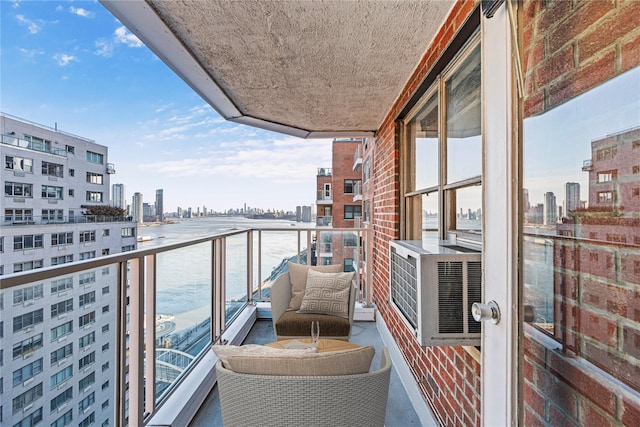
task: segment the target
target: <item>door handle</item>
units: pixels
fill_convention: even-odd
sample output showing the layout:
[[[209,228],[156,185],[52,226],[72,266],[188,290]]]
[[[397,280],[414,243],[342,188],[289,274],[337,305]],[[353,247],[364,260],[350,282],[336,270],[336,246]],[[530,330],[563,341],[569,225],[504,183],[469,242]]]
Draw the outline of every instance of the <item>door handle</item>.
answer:
[[[472,304],[471,310],[473,318],[478,322],[489,320],[494,324],[498,324],[501,318],[501,316],[498,304],[492,300],[485,304],[476,302]]]

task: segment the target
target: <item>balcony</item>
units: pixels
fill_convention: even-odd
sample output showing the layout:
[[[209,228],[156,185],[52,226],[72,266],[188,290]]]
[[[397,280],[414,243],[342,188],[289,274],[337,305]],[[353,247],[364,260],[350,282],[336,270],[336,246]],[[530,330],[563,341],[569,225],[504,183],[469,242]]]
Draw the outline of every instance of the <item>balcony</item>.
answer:
[[[317,175],[319,177],[331,177],[332,175],[332,169],[330,168],[318,168]]]
[[[69,224],[92,223],[132,222],[132,217],[120,217],[97,215],[76,215],[71,217],[62,215],[58,216],[34,216],[27,214],[17,215],[5,214],[0,225],[1,226],[28,226],[54,224]]]
[[[34,151],[42,152],[54,155],[63,157],[67,157],[67,153],[65,149],[59,149],[51,148],[50,143],[36,142],[31,141],[19,138],[13,135],[9,134],[10,135],[0,135],[0,141],[2,144]]]
[[[591,171],[593,168],[593,163],[592,159],[588,159],[583,161],[582,171]]]
[[[361,168],[363,162],[362,153],[362,145],[359,145],[356,150],[354,154],[353,172],[358,170],[361,169]]]
[[[61,346],[60,342],[75,342],[95,333],[95,350],[100,360],[67,379],[61,374],[58,385],[44,387],[44,394],[36,402],[36,407],[56,397],[62,388],[80,380],[83,392],[95,392],[97,401],[111,401],[110,413],[118,414],[112,425],[149,425],[221,425],[214,369],[216,358],[210,349],[211,343],[223,341],[232,344],[269,342],[275,340],[270,320],[269,287],[273,279],[283,271],[287,261],[307,263],[307,249],[315,242],[324,242],[339,234],[358,235],[357,241],[366,240],[367,229],[333,229],[325,231],[314,229],[242,229],[223,232],[199,239],[3,276],[2,282],[3,318],[20,320],[4,338],[14,343],[20,342],[24,352],[14,345],[14,359],[5,360],[6,372],[11,372],[27,357],[47,357]],[[393,375],[387,419],[387,425],[419,424],[428,413],[424,402],[414,411],[410,396],[420,396],[417,387],[406,392],[398,378]],[[393,369],[411,377],[384,323],[378,322],[355,323],[353,337],[356,343],[376,345],[378,358],[383,345],[396,352]],[[49,306],[77,297],[85,298],[86,292],[95,292],[96,301],[68,316],[49,316]],[[64,373],[64,367],[75,365],[75,355],[58,360],[55,370]],[[288,255],[277,265],[268,264],[266,255],[276,253]],[[16,291],[30,303],[10,306],[7,301],[15,300]],[[355,276],[362,295],[371,295],[359,276]],[[369,309],[371,301],[359,301],[356,311]],[[65,327],[70,319],[77,323],[77,328]]]
[[[319,205],[329,205],[333,204],[332,195],[332,190],[328,190],[324,189],[326,190],[319,190],[317,191],[317,195],[316,204]]]
[[[114,174],[116,173],[115,166],[113,163],[107,163],[106,168],[107,175],[108,174]]]
[[[354,186],[353,193],[353,201],[356,202],[361,201],[363,200],[362,187],[362,183],[361,181],[357,181]]]
[[[316,225],[319,227],[331,227],[332,225],[332,216],[320,216],[316,218]]]

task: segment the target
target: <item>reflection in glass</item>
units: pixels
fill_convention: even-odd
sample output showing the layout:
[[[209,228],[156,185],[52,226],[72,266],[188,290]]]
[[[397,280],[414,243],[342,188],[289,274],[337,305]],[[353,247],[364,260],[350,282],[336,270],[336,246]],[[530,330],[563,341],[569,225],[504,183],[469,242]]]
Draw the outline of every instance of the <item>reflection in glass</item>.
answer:
[[[482,186],[479,185],[475,186],[465,187],[445,191],[446,197],[451,198],[451,208],[456,213],[447,219],[452,222],[447,226],[447,230],[452,231],[452,230],[481,231],[482,215]]]
[[[412,121],[411,124],[412,128],[415,132],[414,153],[410,157],[410,161],[413,162],[412,168],[415,170],[415,182],[414,187],[409,191],[414,191],[438,185],[438,161],[439,157],[438,142],[438,99],[436,92],[429,100]]]
[[[447,137],[446,146],[447,158],[446,183],[452,183],[481,175],[482,169],[481,110],[481,80],[480,49],[479,45],[463,62],[446,82],[446,133]]]
[[[226,243],[225,294],[226,298],[225,303],[226,310],[225,317],[226,324],[228,325],[236,314],[238,313],[247,301],[247,290],[248,270],[247,259],[248,249],[247,234],[237,234],[226,238]]]

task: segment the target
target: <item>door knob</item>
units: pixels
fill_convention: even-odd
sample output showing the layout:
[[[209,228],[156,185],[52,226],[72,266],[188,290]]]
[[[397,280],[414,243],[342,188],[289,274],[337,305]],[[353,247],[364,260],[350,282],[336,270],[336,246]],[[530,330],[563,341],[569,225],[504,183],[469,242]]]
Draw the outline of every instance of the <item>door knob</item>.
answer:
[[[498,324],[501,318],[499,307],[495,301],[491,300],[487,304],[479,303],[473,303],[471,309],[472,315],[474,319],[478,322],[489,320],[494,324]]]

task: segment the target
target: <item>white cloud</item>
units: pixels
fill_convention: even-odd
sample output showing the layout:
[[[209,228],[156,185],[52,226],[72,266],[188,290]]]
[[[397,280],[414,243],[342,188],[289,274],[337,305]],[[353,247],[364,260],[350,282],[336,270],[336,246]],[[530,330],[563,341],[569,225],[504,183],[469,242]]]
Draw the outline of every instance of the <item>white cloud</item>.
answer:
[[[95,16],[95,13],[87,11],[86,9],[82,8],[76,8],[72,6],[68,9],[71,13],[82,17],[86,17],[91,18]]]
[[[126,27],[122,26],[118,28],[114,31],[116,41],[129,47],[142,47],[143,43],[133,34],[126,29]]]
[[[69,63],[73,61],[77,61],[77,59],[75,56],[62,53],[56,53],[53,58],[57,61],[59,66],[65,66],[69,64]]]
[[[20,14],[15,16],[18,22],[22,25],[27,26],[28,30],[30,34],[34,34],[38,33],[41,29],[42,28],[41,23],[37,23],[34,21],[27,18],[24,15]]]
[[[104,39],[100,39],[94,42],[96,49],[95,54],[103,57],[108,58],[112,56],[114,51],[114,47],[112,43]]]

